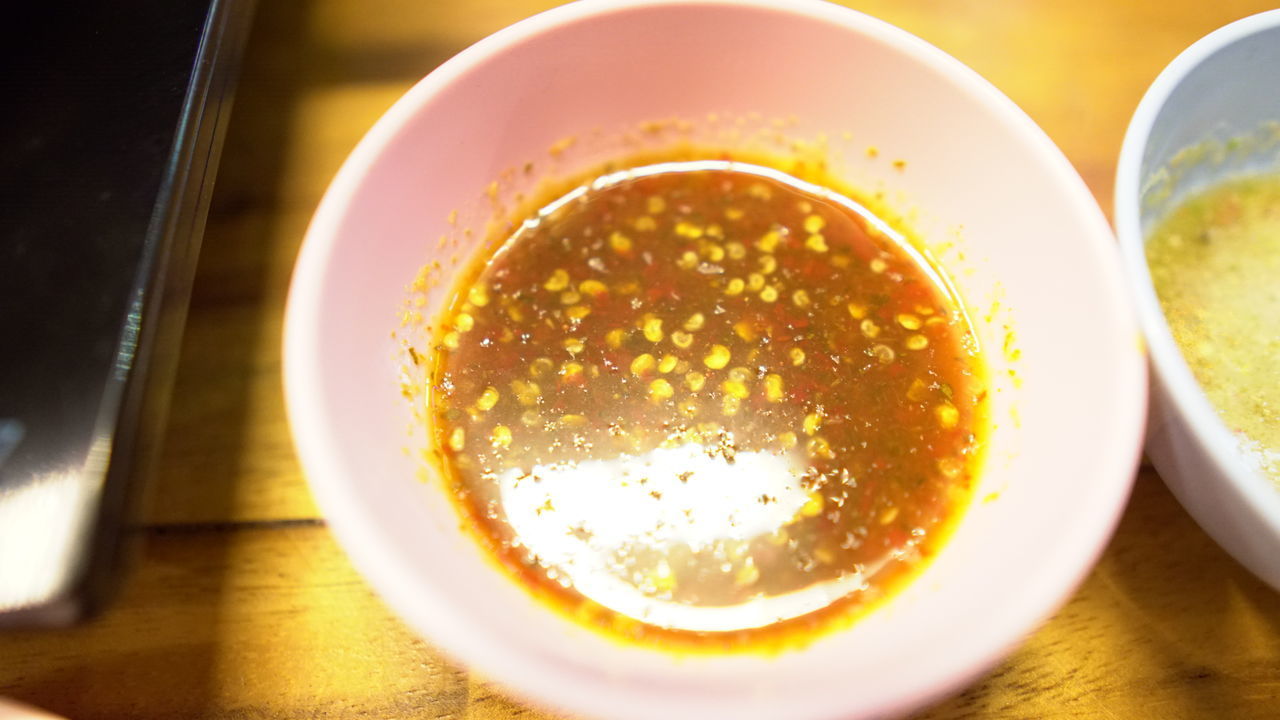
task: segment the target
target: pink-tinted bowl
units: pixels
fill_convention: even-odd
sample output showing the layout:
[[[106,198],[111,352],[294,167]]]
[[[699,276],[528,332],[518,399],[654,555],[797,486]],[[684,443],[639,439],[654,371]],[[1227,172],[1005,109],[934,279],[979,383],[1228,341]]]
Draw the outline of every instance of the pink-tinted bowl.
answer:
[[[861,14],[819,2],[589,2],[562,7],[504,29],[439,67],[401,99],[364,138],[334,180],[311,224],[295,273],[286,319],[285,375],[290,423],[312,490],[339,540],[368,581],[409,624],[458,661],[538,704],[591,716],[615,718],[863,718],[903,713],[954,691],[994,664],[1068,597],[1102,551],[1127,497],[1138,455],[1147,394],[1142,348],[1108,226],[1085,185],[1049,139],[1008,99],[953,58],[900,30]],[[547,609],[497,571],[459,529],[457,514],[408,448],[422,437],[421,427],[408,436],[409,410],[400,392],[393,332],[407,288],[421,265],[471,253],[481,238],[457,230],[484,222],[488,184],[533,161],[540,171],[569,173],[627,149],[626,130],[646,121],[686,118],[697,134],[712,116],[722,125],[737,117],[825,145],[834,173],[900,208],[926,243],[953,245],[939,256],[971,308],[992,374],[995,421],[975,502],[938,558],[898,596],[850,628],[783,654],[683,657],[606,640]],[[428,294],[427,315],[441,308],[448,282]],[[707,131],[718,143],[734,145],[733,132]],[[440,235],[451,235],[460,246],[437,246]],[[570,149],[549,161],[549,147]]]

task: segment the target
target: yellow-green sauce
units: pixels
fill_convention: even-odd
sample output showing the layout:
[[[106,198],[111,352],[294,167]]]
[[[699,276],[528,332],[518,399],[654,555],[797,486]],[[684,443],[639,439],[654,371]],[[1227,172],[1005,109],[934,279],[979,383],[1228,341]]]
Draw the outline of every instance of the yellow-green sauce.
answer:
[[[1238,437],[1244,456],[1280,489],[1280,335],[1280,174],[1233,180],[1188,199],[1168,216],[1150,237],[1146,251],[1154,285],[1171,330],[1197,380],[1227,426]]]

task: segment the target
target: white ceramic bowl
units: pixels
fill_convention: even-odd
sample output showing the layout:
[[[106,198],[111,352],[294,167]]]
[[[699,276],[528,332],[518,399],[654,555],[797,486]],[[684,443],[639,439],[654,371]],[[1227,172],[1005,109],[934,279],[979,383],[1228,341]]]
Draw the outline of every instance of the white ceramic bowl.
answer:
[[[1110,229],[1085,185],[1054,145],[1014,104],[962,64],[909,34],[858,13],[819,2],[592,2],[566,6],[526,20],[478,43],[434,71],[394,106],[365,137],[335,178],[312,222],[296,269],[286,317],[285,366],[289,419],[316,500],[359,570],[407,622],[456,659],[536,703],[592,716],[615,718],[862,718],[904,713],[958,689],[990,667],[1066,600],[1103,548],[1125,503],[1138,457],[1146,394],[1145,363]],[[572,172],[635,149],[636,139],[697,137],[721,145],[750,144],[744,132],[755,124],[763,141],[779,132],[823,143],[834,174],[900,208],[926,241],[955,245],[941,256],[978,321],[977,334],[992,370],[995,423],[976,500],[938,558],[897,597],[852,627],[782,655],[679,657],[605,640],[536,603],[483,558],[432,477],[416,482],[420,465],[406,449],[409,409],[400,393],[392,331],[417,268],[472,253],[481,237],[458,230],[482,224],[492,207],[484,189],[499,178],[504,195],[519,191],[525,161],[535,163],[536,175]],[[632,132],[639,122],[686,118],[662,130]],[[448,283],[428,293],[426,314],[440,309]]]
[[[1280,156],[1272,146],[1267,153],[1231,155],[1223,162],[1206,162],[1179,168],[1177,184],[1153,181],[1185,149],[1257,133],[1266,122],[1280,122],[1280,11],[1270,11],[1238,21],[1209,34],[1183,52],[1156,79],[1137,108],[1125,138],[1119,163],[1115,195],[1115,219],[1129,278],[1136,291],[1140,321],[1149,344],[1153,373],[1152,404],[1148,435],[1148,454],[1173,493],[1203,528],[1234,557],[1274,588],[1280,589],[1280,494],[1268,479],[1249,466],[1239,454],[1236,441],[1198,385],[1166,323],[1147,268],[1144,244],[1154,226],[1187,195],[1234,175],[1262,170],[1280,171]]]

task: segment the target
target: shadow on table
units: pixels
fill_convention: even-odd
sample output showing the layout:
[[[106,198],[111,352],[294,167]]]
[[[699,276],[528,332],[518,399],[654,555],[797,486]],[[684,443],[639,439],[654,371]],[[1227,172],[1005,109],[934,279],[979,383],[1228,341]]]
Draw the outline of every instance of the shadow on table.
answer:
[[[1126,717],[1140,711],[1142,717],[1199,717],[1274,718],[1280,663],[1280,649],[1272,644],[1280,632],[1280,597],[1222,551],[1178,504],[1153,471],[1144,471],[1139,477],[1129,504],[1107,551],[1071,601],[1018,651],[971,687],[921,714],[920,718],[1018,717]]]
[[[0,677],[0,693],[76,720],[170,717],[200,717],[210,703],[211,679],[217,671],[220,581],[227,559],[226,536],[194,531],[180,537],[150,536],[137,568],[115,605],[101,616],[81,627],[52,631],[24,631],[0,637],[5,670],[15,674],[10,678]]]
[[[1153,472],[1137,485],[1130,509],[1119,529],[1110,561],[1100,565],[1095,578],[1118,600],[1115,611],[1141,640],[1134,649],[1154,670],[1149,680],[1161,693],[1178,697],[1190,717],[1246,717],[1267,705],[1262,699],[1271,698],[1269,714],[1278,710],[1280,651],[1273,643],[1280,634],[1280,595],[1246,570],[1217,545],[1181,507]],[[1233,668],[1230,676],[1219,672],[1223,668]]]

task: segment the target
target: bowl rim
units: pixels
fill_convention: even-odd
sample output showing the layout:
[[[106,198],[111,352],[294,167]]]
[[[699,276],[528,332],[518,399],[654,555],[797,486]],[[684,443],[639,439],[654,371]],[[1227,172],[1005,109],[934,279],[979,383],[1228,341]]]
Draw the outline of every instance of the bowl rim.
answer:
[[[1280,28],[1280,10],[1270,10],[1240,19],[1211,32],[1182,51],[1152,82],[1136,109],[1125,134],[1117,168],[1114,202],[1117,233],[1127,274],[1130,278],[1140,323],[1149,346],[1150,361],[1177,415],[1185,420],[1194,435],[1201,440],[1209,458],[1223,477],[1259,512],[1276,534],[1280,536],[1280,493],[1265,476],[1247,466],[1237,451],[1237,441],[1201,388],[1173,336],[1156,294],[1145,254],[1145,240],[1141,228],[1142,161],[1153,125],[1171,95],[1193,71],[1221,50],[1259,32]]]
[[[289,423],[308,482],[344,550],[383,599],[413,628],[453,657],[481,670],[522,697],[554,702],[538,681],[549,671],[519,665],[524,656],[492,648],[476,648],[462,627],[447,627],[447,619],[424,620],[434,609],[431,598],[424,598],[390,555],[362,551],[383,534],[374,522],[339,511],[355,491],[329,463],[335,452],[313,418],[323,415],[307,390],[323,385],[306,348],[313,346],[318,335],[315,305],[322,292],[320,282],[339,223],[359,185],[388,146],[429,99],[492,57],[551,29],[624,10],[665,6],[702,6],[779,11],[810,18],[887,44],[941,75],[971,98],[1007,120],[1015,138],[1044,163],[1046,172],[1063,192],[1063,200],[1090,230],[1085,240],[1107,283],[1116,293],[1119,326],[1138,331],[1119,261],[1113,261],[1112,232],[1096,200],[1061,150],[1018,105],[966,64],[907,31],[864,13],[816,0],[595,0],[572,3],[529,17],[484,38],[436,68],[398,100],[361,139],[329,186],[307,231],[295,270],[286,308],[284,342],[285,393]],[[975,639],[953,661],[898,694],[884,694],[856,708],[827,708],[819,716],[876,716],[901,714],[953,693],[995,665],[1068,600],[1093,567],[1114,532],[1129,495],[1139,457],[1146,410],[1147,367],[1138,342],[1132,352],[1121,355],[1116,371],[1134,389],[1115,409],[1117,433],[1111,446],[1115,456],[1088,490],[1091,511],[1063,534],[1045,572],[1029,572],[1015,602],[964,633]],[[601,716],[617,716],[617,703],[644,693],[638,690],[622,693],[597,687],[574,699],[573,709]],[[638,718],[646,712],[632,707],[621,715]]]

